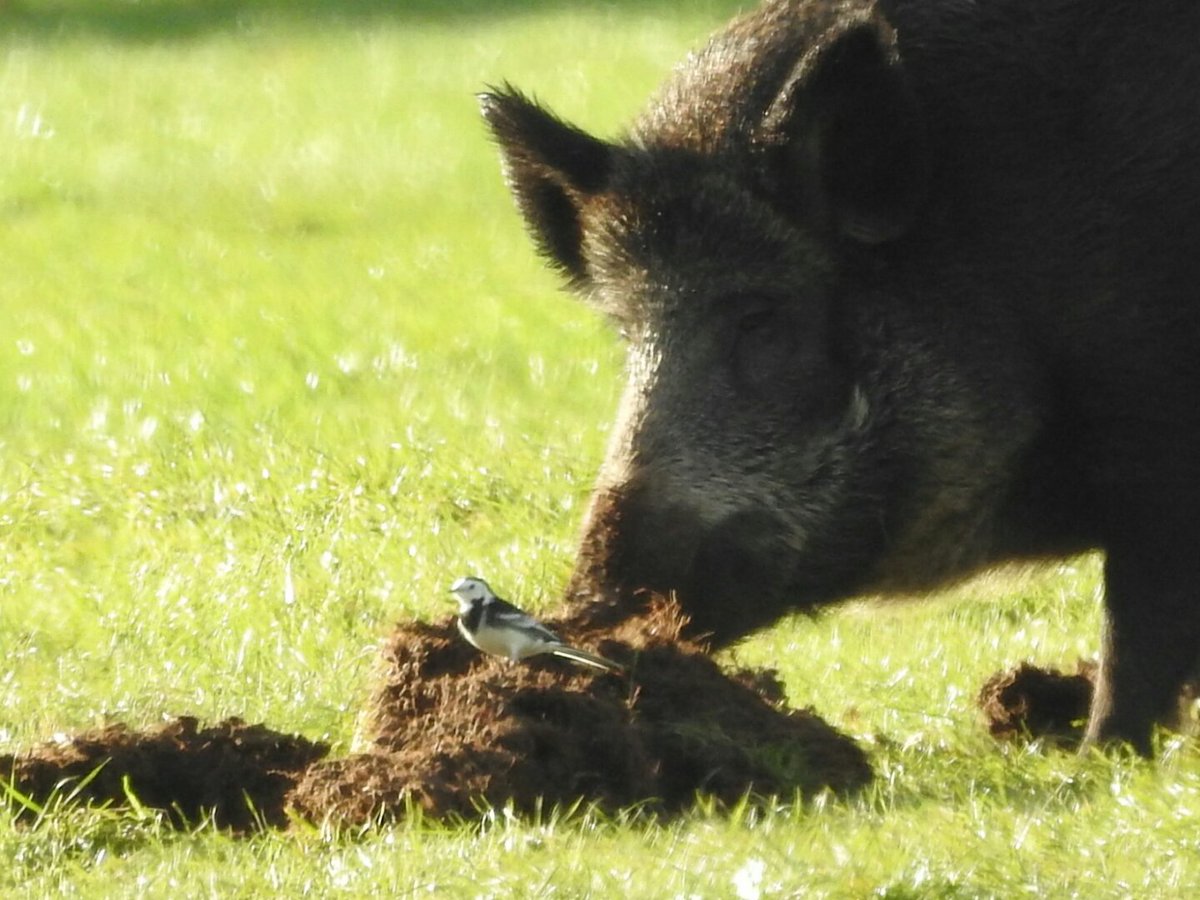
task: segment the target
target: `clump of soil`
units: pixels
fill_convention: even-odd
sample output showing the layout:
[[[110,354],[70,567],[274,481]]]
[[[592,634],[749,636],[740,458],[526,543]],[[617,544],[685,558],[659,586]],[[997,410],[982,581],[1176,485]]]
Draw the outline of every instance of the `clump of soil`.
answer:
[[[999,739],[1043,738],[1059,744],[1072,745],[1081,742],[1094,688],[1096,663],[1081,660],[1074,675],[1069,675],[1052,668],[1042,668],[1026,663],[1013,670],[994,674],[981,689],[978,700],[991,734]]]
[[[242,832],[265,826],[280,827],[286,825],[285,801],[300,774],[328,752],[329,746],[232,718],[205,729],[192,717],[180,717],[149,731],[133,731],[119,724],[42,745],[21,756],[0,756],[0,775],[40,807],[57,793],[89,803],[125,805],[131,792],[143,806],[162,809],[175,827],[195,826],[209,814],[219,827]],[[30,809],[18,807],[17,817],[32,815]]]
[[[194,719],[182,718],[142,733],[118,725],[0,759],[0,777],[9,778],[18,790],[41,804],[59,784],[65,794],[102,766],[77,793],[84,802],[124,804],[132,793],[142,805],[166,810],[171,823],[185,827],[210,814],[216,825],[238,831],[286,825],[290,814],[348,825],[393,820],[414,806],[430,816],[477,817],[486,807],[510,807],[519,812],[580,801],[611,811],[634,805],[667,816],[690,807],[699,792],[732,804],[748,792],[760,795],[851,791],[869,781],[872,771],[860,747],[809,711],[788,709],[777,677],[768,670],[723,673],[698,644],[681,636],[686,621],[673,604],[658,601],[600,634],[584,619],[548,623],[570,642],[629,665],[628,674],[603,673],[548,656],[519,665],[483,655],[463,641],[452,623],[400,625],[385,644],[377,686],[362,720],[366,751],[327,760],[328,746],[233,719],[203,730]]]

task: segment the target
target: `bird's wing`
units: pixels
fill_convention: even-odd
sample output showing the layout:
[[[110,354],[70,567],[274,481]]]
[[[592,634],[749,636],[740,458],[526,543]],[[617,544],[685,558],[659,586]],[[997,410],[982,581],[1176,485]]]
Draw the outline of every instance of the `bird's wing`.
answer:
[[[493,601],[491,613],[495,624],[521,631],[531,637],[553,643],[561,643],[561,639],[553,632],[544,625],[506,601],[497,599]]]

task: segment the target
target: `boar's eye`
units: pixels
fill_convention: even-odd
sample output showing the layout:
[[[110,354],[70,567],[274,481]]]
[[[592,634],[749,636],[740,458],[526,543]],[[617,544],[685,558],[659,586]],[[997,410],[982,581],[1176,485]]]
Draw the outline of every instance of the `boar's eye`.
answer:
[[[741,317],[736,326],[733,367],[737,386],[755,393],[766,392],[774,382],[787,377],[793,367],[799,344],[795,321],[775,310],[765,309],[752,312]]]

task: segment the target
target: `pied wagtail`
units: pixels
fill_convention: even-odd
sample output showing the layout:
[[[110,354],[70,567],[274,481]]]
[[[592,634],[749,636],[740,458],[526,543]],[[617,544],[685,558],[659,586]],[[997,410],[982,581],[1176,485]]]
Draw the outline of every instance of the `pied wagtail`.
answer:
[[[614,672],[625,672],[625,667],[603,657],[571,647],[541,623],[495,594],[484,580],[474,577],[463,577],[454,582],[450,589],[459,602],[458,628],[467,641],[483,652],[516,661],[547,653],[582,664]]]

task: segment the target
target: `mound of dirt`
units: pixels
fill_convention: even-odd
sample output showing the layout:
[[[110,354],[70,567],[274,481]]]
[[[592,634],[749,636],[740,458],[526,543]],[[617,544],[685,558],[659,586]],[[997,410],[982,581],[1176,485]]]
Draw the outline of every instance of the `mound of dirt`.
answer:
[[[39,804],[56,788],[90,803],[126,804],[131,792],[142,805],[167,810],[170,822],[183,827],[210,814],[217,825],[236,831],[285,826],[292,811],[312,820],[354,825],[397,819],[412,805],[431,816],[476,817],[490,805],[522,812],[580,801],[610,811],[634,805],[666,815],[689,808],[699,792],[731,804],[748,792],[760,795],[852,791],[873,775],[861,748],[809,711],[787,709],[781,684],[771,671],[722,672],[698,644],[681,637],[685,620],[675,606],[659,601],[599,635],[585,619],[549,623],[570,642],[630,665],[627,676],[587,669],[552,657],[517,665],[480,654],[459,637],[453,623],[401,625],[386,642],[375,692],[362,720],[367,751],[327,760],[328,746],[233,719],[203,730],[194,719],[180,718],[152,731],[136,732],[118,725],[0,759],[0,774]]]
[[[286,825],[285,801],[300,774],[329,751],[327,745],[231,719],[203,729],[195,718],[180,717],[150,731],[136,732],[119,724],[40,746],[21,756],[0,756],[0,774],[37,805],[45,805],[54,794],[88,803],[123,805],[131,792],[140,804],[165,811],[170,822],[179,828],[197,825],[209,814],[219,827],[245,832],[265,826],[280,827]],[[19,807],[17,817],[32,815],[28,807]]]
[[[519,665],[481,655],[459,638],[452,624],[401,626],[387,643],[383,671],[366,727],[370,751],[314,765],[298,785],[291,801],[302,814],[354,823],[397,817],[409,802],[434,815],[476,815],[479,801],[528,813],[542,804],[569,804],[581,799],[610,811],[635,804],[668,814],[690,806],[698,791],[731,803],[749,791],[766,795],[852,790],[870,780],[871,768],[858,746],[810,712],[784,709],[779,681],[764,672],[724,674],[699,646],[680,637],[684,620],[673,606],[658,604],[618,626],[594,647],[567,622],[553,625],[567,640],[631,665],[630,677],[594,671],[552,658]]]
[[[1080,661],[1075,675],[1067,675],[1056,669],[1024,664],[1015,669],[993,675],[981,689],[978,700],[991,734],[999,739],[1030,738],[1043,738],[1059,744],[1072,745],[1081,741],[1094,687],[1096,666],[1094,662]]]

